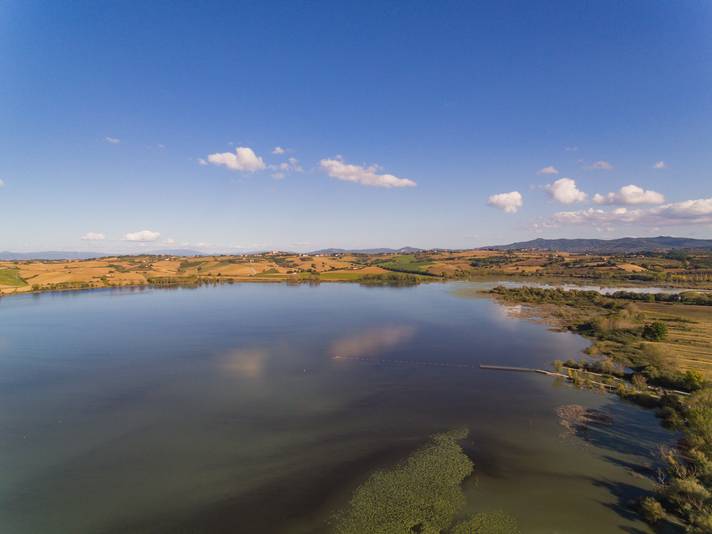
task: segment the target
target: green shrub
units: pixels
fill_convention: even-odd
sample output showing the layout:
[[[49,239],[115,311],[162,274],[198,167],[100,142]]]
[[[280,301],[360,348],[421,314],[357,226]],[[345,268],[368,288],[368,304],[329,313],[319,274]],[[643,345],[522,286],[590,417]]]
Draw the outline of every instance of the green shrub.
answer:
[[[668,331],[666,324],[658,321],[654,321],[656,322],[649,323],[644,326],[642,335],[645,339],[653,341],[659,341],[663,340],[667,337]]]
[[[646,522],[652,524],[656,524],[665,517],[665,510],[658,500],[652,497],[648,496],[641,501],[641,513]]]

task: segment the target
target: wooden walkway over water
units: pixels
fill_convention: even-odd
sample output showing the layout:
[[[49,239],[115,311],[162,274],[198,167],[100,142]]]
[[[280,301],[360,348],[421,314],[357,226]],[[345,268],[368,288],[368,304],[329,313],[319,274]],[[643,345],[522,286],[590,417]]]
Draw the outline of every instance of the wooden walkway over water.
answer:
[[[558,372],[535,368],[520,367],[489,364],[477,364],[395,359],[389,359],[385,360],[365,357],[351,356],[337,356],[331,357],[336,360],[356,361],[373,364],[395,364],[450,368],[464,368],[526,373],[534,373],[563,379],[570,382],[575,382],[574,373],[578,373],[588,379],[588,384],[613,392],[617,390],[618,384],[627,384],[630,383],[620,378],[588,370],[565,367],[567,373]],[[688,396],[687,392],[652,386],[648,386],[649,394],[659,397],[664,394],[672,394]],[[591,380],[589,376],[600,377],[615,381],[617,385]]]

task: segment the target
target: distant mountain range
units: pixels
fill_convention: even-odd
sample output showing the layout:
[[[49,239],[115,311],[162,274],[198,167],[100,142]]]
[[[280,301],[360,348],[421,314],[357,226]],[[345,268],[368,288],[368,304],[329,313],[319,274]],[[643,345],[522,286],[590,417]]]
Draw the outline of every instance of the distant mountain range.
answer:
[[[330,248],[313,251],[308,254],[314,255],[318,254],[327,255],[352,253],[369,254],[385,254],[396,253],[407,254],[419,252],[424,249],[422,249],[411,247],[403,247],[398,249],[388,248],[355,249]]]
[[[712,239],[700,239],[664,236],[645,238],[637,238],[631,237],[607,240],[599,239],[539,239],[502,245],[485,246],[480,249],[505,251],[526,250],[537,250],[579,253],[617,253],[660,252],[676,250],[701,249],[712,250]],[[204,256],[216,254],[187,249],[165,249],[130,253],[110,253],[67,251],[15,252],[6,251],[0,252],[0,261],[23,260],[49,260],[90,259],[113,256],[132,255]],[[329,248],[312,251],[309,255],[360,254],[412,254],[425,250],[419,248],[406,246],[398,249],[386,248],[353,249]],[[444,251],[448,249],[430,249]]]
[[[108,253],[69,251],[50,251],[28,252],[18,252],[4,251],[0,252],[0,260],[8,261],[21,260],[48,260],[91,259],[127,255],[159,255],[182,256],[200,256],[206,254],[193,250],[176,249],[174,250],[160,250],[129,254],[125,253]]]
[[[637,238],[631,237],[607,240],[599,239],[539,239],[502,245],[482,247],[482,249],[497,250],[546,250],[577,253],[625,253],[648,252],[660,252],[676,250],[699,249],[712,249],[712,240],[664,236],[647,238]]]

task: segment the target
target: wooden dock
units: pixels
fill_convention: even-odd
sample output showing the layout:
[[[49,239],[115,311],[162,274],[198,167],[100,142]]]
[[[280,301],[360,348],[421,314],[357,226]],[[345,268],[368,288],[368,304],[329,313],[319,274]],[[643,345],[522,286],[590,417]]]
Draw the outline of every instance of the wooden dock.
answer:
[[[540,369],[509,366],[505,366],[484,364],[480,364],[479,369],[497,370],[515,372],[527,372],[543,374],[549,376],[556,376],[564,378],[569,378],[568,375],[560,373]]]
[[[587,384],[611,392],[615,392],[619,384],[628,384],[628,382],[620,378],[591,371],[564,366],[566,373],[551,371],[543,369],[489,364],[479,364],[479,365],[463,363],[395,359],[382,359],[354,356],[346,356],[336,355],[331,358],[335,360],[357,361],[370,364],[381,365],[410,365],[452,368],[468,368],[473,369],[479,367],[480,369],[510,372],[533,373],[563,379],[569,382],[575,382],[575,376],[588,378]],[[648,393],[658,398],[664,394],[674,394],[687,397],[690,393],[653,386],[647,386]],[[591,376],[612,380],[617,385],[591,380]]]
[[[574,381],[573,375],[539,369],[509,366],[482,364],[478,367],[482,369],[515,372],[528,372],[535,373],[562,378],[572,382]],[[647,386],[648,393],[658,398],[664,394],[674,394],[682,396],[690,396],[688,392],[653,386]],[[617,383],[628,383],[620,378],[590,371],[583,369],[577,369],[569,367],[565,367],[565,369],[580,373],[584,375],[590,375],[612,379]],[[591,380],[589,383],[600,387],[610,391],[615,391],[618,387],[611,384]]]

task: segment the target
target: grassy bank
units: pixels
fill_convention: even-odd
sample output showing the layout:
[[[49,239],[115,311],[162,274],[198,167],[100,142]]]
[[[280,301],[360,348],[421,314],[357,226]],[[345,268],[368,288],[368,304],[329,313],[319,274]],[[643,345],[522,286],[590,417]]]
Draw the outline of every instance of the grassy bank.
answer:
[[[499,302],[525,304],[524,315],[539,317],[558,328],[578,333],[593,342],[587,351],[592,358],[553,363],[555,368],[567,370],[579,387],[590,387],[605,380],[622,397],[656,410],[666,424],[679,430],[683,437],[676,449],[660,451],[667,469],[659,476],[657,497],[648,497],[641,504],[641,513],[652,524],[667,517],[683,523],[688,532],[703,533],[712,532],[712,385],[710,381],[710,365],[712,358],[712,316],[709,307],[678,302],[656,303],[654,299],[640,298],[633,302],[626,298],[605,296],[589,291],[566,291],[554,289],[497,287],[490,292]],[[689,394],[683,395],[671,393],[672,388]],[[691,353],[690,346],[698,349]]]

